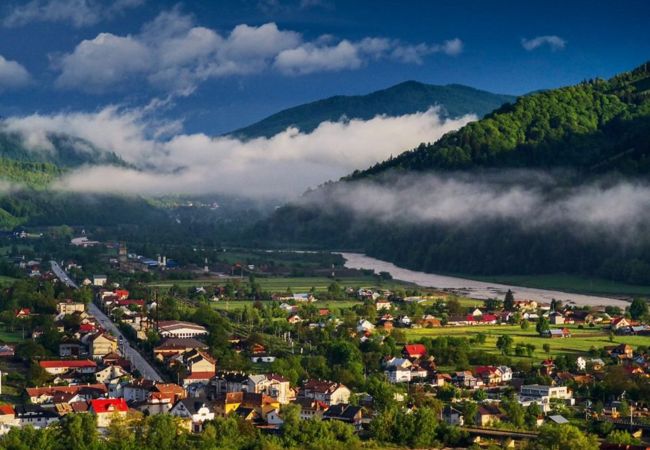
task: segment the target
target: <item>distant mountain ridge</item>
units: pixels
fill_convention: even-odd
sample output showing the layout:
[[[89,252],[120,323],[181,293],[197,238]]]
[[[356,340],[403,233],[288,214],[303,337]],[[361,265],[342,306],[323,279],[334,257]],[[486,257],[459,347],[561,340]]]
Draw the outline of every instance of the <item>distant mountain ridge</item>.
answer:
[[[414,81],[408,81],[364,95],[355,95],[351,96],[339,95],[301,105],[283,110],[249,126],[234,131],[228,134],[243,138],[270,137],[292,126],[299,128],[302,132],[311,132],[321,123],[327,121],[338,121],[343,118],[368,120],[378,115],[397,116],[425,111],[433,106],[440,106],[442,114],[446,117],[457,117],[472,113],[481,117],[506,103],[514,101],[516,97],[509,95],[497,94],[458,84],[440,85],[431,85]]]

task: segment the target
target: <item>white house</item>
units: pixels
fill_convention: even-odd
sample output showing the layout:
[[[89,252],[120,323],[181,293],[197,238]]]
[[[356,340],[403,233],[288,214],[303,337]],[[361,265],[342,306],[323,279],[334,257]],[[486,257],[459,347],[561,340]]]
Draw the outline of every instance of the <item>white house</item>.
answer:
[[[175,416],[191,420],[193,432],[201,432],[204,421],[214,420],[215,416],[214,409],[205,399],[200,397],[198,398],[187,398],[180,400],[170,409],[169,413]]]
[[[375,325],[368,321],[368,320],[363,319],[358,322],[357,327],[357,332],[360,333],[366,333],[371,332],[375,329]]]

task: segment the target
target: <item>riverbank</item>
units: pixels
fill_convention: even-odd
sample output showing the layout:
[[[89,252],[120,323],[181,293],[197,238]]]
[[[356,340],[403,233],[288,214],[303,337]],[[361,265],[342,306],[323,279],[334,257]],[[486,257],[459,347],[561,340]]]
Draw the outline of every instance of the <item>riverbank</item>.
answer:
[[[356,253],[340,253],[346,261],[345,267],[357,269],[371,269],[378,273],[383,271],[388,272],[396,279],[416,284],[425,287],[430,287],[449,291],[472,298],[482,300],[488,298],[503,298],[508,289],[512,290],[516,299],[527,299],[549,304],[552,299],[560,300],[566,303],[573,303],[580,306],[618,306],[624,309],[629,303],[625,300],[613,297],[582,294],[550,289],[542,289],[509,284],[475,280],[451,276],[425,273],[402,268],[397,266],[392,263]]]

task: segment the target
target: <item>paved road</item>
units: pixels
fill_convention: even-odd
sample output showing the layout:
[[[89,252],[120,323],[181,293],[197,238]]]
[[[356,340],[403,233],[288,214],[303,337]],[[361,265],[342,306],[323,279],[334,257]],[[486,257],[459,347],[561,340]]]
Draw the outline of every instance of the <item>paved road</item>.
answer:
[[[95,317],[102,326],[120,339],[121,343],[120,346],[122,355],[127,358],[142,375],[144,378],[160,382],[164,381],[162,378],[150,363],[142,357],[140,353],[130,345],[128,341],[118,328],[94,303],[89,303],[88,312]]]
[[[50,262],[52,270],[57,277],[61,282],[74,289],[78,289],[78,287],[75,283],[60,266],[57,262],[52,260]]]
[[[121,341],[120,349],[123,356],[128,359],[141,374],[145,378],[160,382],[164,381],[162,378],[149,362],[145,360],[139,352],[131,346],[126,338],[117,327],[94,303],[90,303],[88,309],[89,314],[93,315],[105,329],[109,331]],[[56,261],[50,261],[52,270],[59,280],[68,286],[77,289],[78,287],[74,282],[60,266]]]

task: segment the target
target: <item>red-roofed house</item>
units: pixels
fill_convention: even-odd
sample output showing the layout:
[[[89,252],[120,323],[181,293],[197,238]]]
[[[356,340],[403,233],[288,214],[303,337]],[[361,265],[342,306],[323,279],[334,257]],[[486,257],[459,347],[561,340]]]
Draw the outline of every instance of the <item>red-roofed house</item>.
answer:
[[[30,316],[31,314],[31,309],[29,308],[20,308],[20,309],[16,311],[15,317],[18,318],[26,318]]]
[[[403,353],[404,357],[409,358],[417,359],[422,357],[426,355],[426,347],[422,344],[406,344],[403,349]]]
[[[71,371],[84,374],[91,374],[96,372],[97,365],[94,361],[88,360],[43,360],[38,363],[45,371],[51,374],[62,374]]]
[[[128,290],[120,289],[118,289],[114,291],[114,295],[118,298],[118,300],[128,299],[128,298],[130,294]]]
[[[100,428],[105,428],[109,426],[114,417],[125,417],[128,411],[128,406],[124,398],[109,398],[107,399],[95,399],[90,402],[90,412],[97,416],[97,426]]]
[[[11,427],[17,425],[15,419],[15,414],[16,414],[14,409],[11,405],[7,404],[2,404],[4,405],[0,405],[0,435],[4,432],[8,431],[8,427]]]
[[[475,368],[475,373],[478,378],[481,378],[486,385],[494,385],[499,383],[502,381],[501,374],[497,368],[493,366],[479,366]]]

